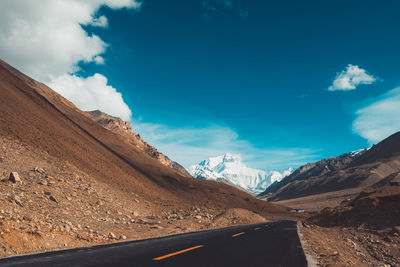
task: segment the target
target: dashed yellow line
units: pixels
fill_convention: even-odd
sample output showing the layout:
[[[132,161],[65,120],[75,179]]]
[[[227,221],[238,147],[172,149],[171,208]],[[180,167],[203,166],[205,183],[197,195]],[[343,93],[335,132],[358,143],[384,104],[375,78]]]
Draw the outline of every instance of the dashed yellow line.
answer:
[[[157,261],[170,257],[180,254],[193,250],[203,247],[204,247],[203,245],[200,245],[196,246],[182,250],[178,251],[162,256],[155,258],[153,258],[153,260],[157,260]]]
[[[253,229],[256,231],[262,229],[259,227],[257,227]]]
[[[232,235],[232,237],[235,237],[245,234],[245,232],[242,232]]]

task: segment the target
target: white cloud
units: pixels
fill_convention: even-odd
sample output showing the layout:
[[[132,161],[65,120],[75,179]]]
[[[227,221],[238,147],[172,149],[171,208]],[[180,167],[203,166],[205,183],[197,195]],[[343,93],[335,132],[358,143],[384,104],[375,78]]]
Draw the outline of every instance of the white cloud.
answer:
[[[349,64],[342,72],[338,73],[332,85],[327,89],[330,91],[342,90],[345,91],[352,90],[356,89],[358,85],[365,84],[371,84],[375,83],[377,79],[373,76],[367,73],[365,69],[360,68],[356,65]]]
[[[105,61],[103,57],[101,56],[95,56],[94,58],[94,62],[99,65],[101,65],[105,63]]]
[[[93,18],[92,22],[91,23],[92,26],[103,27],[107,27],[108,25],[108,20],[105,16],[101,16],[97,18]]]
[[[114,116],[119,117],[124,120],[129,121],[131,117],[131,111],[128,106],[124,102],[121,93],[117,92],[115,88],[107,84],[107,78],[100,74],[96,74],[86,78],[84,78],[73,75],[65,74],[58,77],[51,82],[49,86],[71,101],[79,108],[86,111],[97,110],[100,106],[102,111]]]
[[[108,27],[107,17],[96,14],[101,6],[107,6],[112,9],[129,8],[136,9],[140,8],[140,3],[134,0],[19,0],[0,0],[0,58],[30,76],[47,84],[60,86],[69,74],[79,71],[78,63],[87,63],[104,64],[104,59],[101,55],[105,52],[108,45],[98,36],[87,32],[83,29],[82,25],[90,25],[96,27]],[[100,99],[104,94],[105,84],[98,91],[89,86],[81,86],[79,92],[70,87],[58,88],[62,94],[81,108],[80,95],[91,95],[98,100],[96,108],[106,111],[109,107],[106,99]],[[127,116],[126,105],[123,101],[121,95],[114,90],[115,94],[112,98],[115,104],[120,104],[114,108],[120,110],[119,117]],[[89,77],[86,84],[91,84],[93,78]],[[78,79],[75,75],[69,79]],[[116,103],[116,99],[120,99],[120,103]],[[108,94],[113,91],[107,90]]]
[[[85,2],[90,2],[96,5],[106,5],[113,9],[128,8],[138,9],[141,7],[142,3],[135,0],[90,0]]]
[[[81,25],[106,26],[108,22],[105,16],[96,17],[96,13],[101,6],[105,5],[111,8],[139,8],[140,4],[132,0],[41,0],[39,4],[37,0],[1,0],[0,5],[0,55],[5,61],[29,75],[43,82],[49,82],[51,78],[67,73],[72,73],[78,70],[77,63],[82,62],[94,62],[96,57],[105,52],[107,44],[96,35],[87,33]]]
[[[371,145],[380,141],[392,134],[400,130],[400,88],[395,88],[378,98],[371,104],[361,109],[356,112],[357,116],[353,123],[353,130],[361,136],[368,140]]]
[[[245,140],[240,139],[236,131],[226,126],[213,125],[197,128],[191,127],[173,128],[160,124],[145,123],[140,121],[133,121],[133,127],[134,131],[141,134],[144,140],[155,146],[156,148],[184,166],[188,167],[210,157],[222,155],[227,152],[237,154],[241,154],[244,160],[250,167],[271,170],[282,170],[291,167],[295,167],[305,163],[316,158],[315,151],[305,148],[290,148],[286,149],[278,148],[258,148],[249,142]]]

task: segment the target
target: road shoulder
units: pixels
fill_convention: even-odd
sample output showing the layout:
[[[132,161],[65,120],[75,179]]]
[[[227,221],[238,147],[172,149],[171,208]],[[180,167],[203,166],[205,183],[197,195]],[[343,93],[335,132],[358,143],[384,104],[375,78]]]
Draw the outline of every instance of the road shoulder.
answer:
[[[303,235],[301,232],[301,228],[302,226],[300,221],[298,221],[297,224],[297,231],[300,241],[304,254],[306,258],[307,264],[308,267],[316,267],[318,266],[318,262],[309,254],[306,252],[305,247],[305,242],[306,242],[303,237]]]

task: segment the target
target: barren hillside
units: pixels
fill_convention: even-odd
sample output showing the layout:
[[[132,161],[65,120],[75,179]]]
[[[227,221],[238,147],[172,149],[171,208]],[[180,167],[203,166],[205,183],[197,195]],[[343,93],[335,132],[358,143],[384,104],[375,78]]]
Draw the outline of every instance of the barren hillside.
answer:
[[[79,110],[70,102],[46,86],[26,76],[0,60],[0,194],[4,197],[0,198],[0,255],[4,256],[26,252],[107,242],[120,239],[133,239],[245,223],[260,221],[259,215],[269,220],[288,217],[288,209],[259,200],[242,191],[225,184],[186,177],[180,172],[163,164],[135,145],[126,138],[103,127],[88,114]],[[238,216],[225,212],[229,209],[249,210]],[[17,172],[21,181],[10,181],[10,172]],[[229,214],[225,221],[224,214]],[[214,221],[219,214],[218,220]]]
[[[178,163],[171,160],[168,157],[161,153],[154,147],[150,145],[142,139],[140,135],[133,132],[132,125],[128,122],[124,121],[119,118],[111,116],[98,110],[86,112],[89,114],[101,125],[106,128],[110,130],[127,138],[127,141],[138,148],[143,151],[151,157],[157,160],[164,165],[178,171],[182,175],[188,177],[192,177],[185,168]]]
[[[282,186],[270,189],[271,193],[268,199],[274,201],[279,201],[321,194],[331,192],[346,190],[361,189],[366,188],[371,186],[376,188],[388,185],[396,176],[400,171],[400,132],[394,134],[368,150],[345,166],[322,174],[308,177],[301,179],[293,179]]]

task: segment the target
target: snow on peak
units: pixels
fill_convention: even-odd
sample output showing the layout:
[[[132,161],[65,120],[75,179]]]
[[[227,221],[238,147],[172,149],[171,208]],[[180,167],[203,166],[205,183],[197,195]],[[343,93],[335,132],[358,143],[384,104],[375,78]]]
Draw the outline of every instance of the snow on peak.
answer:
[[[226,162],[241,162],[241,156],[239,154],[235,154],[227,153],[223,156],[223,161]]]
[[[354,158],[355,157],[357,157],[368,150],[370,149],[368,148],[364,149],[360,149],[350,152],[350,156]]]
[[[243,163],[239,154],[226,153],[225,155],[210,158],[190,167],[188,170],[193,177],[201,179],[213,180],[228,183],[254,194],[262,193],[271,184],[282,179],[286,176],[292,173],[293,169],[290,168],[282,172],[274,171],[266,171],[249,168]]]

